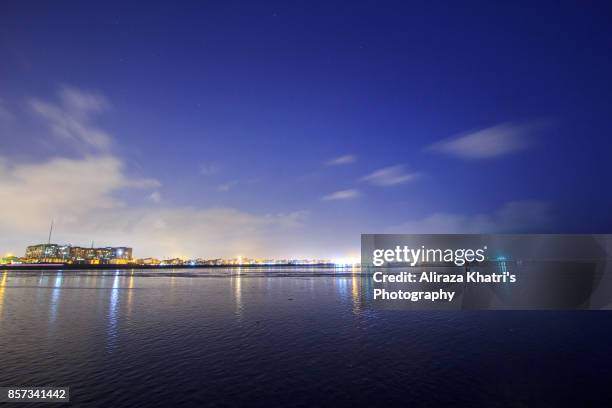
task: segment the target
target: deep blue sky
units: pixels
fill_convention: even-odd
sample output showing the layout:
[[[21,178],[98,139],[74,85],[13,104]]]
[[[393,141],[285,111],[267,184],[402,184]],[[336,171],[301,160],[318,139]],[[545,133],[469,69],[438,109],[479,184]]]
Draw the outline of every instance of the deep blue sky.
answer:
[[[459,230],[612,232],[610,161],[612,126],[612,11],[605,2],[291,2],[179,2],[130,4],[114,3],[4,1],[0,7],[0,98],[4,121],[0,133],[5,171],[15,175],[19,166],[44,162],[60,157],[82,160],[109,156],[123,162],[122,176],[158,180],[149,190],[118,188],[103,192],[121,200],[123,207],[136,209],[139,217],[152,208],[176,211],[221,208],[264,219],[296,213],[301,227],[272,233],[294,243],[283,254],[332,256],[357,252],[360,232]],[[60,107],[62,88],[103,98],[108,106],[86,120],[111,136],[112,147],[100,149],[66,143],[48,118],[32,112],[32,99]],[[16,238],[3,244],[11,248],[35,239],[40,222],[22,231],[14,225],[5,225]],[[258,232],[251,252],[262,251],[275,256],[282,255]],[[476,158],[445,142],[467,136],[466,149],[482,148],[484,153]],[[71,239],[82,239],[70,222],[64,222],[64,233]],[[338,165],[325,164],[342,155],[353,157]],[[131,227],[124,227],[142,247],[146,246]],[[213,232],[205,221],[200,234]],[[384,168],[379,177],[366,177]],[[230,254],[242,251],[240,242]],[[62,207],[65,217],[73,210]],[[73,120],[84,119],[72,111]]]

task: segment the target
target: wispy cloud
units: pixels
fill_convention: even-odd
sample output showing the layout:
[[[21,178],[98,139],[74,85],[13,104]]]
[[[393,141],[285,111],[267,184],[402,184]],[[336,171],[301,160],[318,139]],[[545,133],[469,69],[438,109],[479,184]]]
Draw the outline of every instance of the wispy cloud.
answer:
[[[238,184],[238,181],[233,180],[235,181],[230,181],[226,183],[221,184],[217,186],[217,190],[221,192],[227,192]]]
[[[205,163],[201,165],[199,170],[201,175],[208,176],[210,176],[218,173],[219,172],[219,168],[216,164],[212,163]]]
[[[56,158],[40,163],[9,165],[7,161],[0,169],[0,207],[4,215],[25,228],[31,224],[36,225],[42,222],[46,222],[55,214],[71,214],[76,217],[86,211],[123,207],[124,203],[113,194],[124,189],[140,189],[158,186],[158,182],[151,179],[137,179],[129,177],[124,173],[124,164],[118,159],[111,156],[93,157],[89,156],[81,159]]]
[[[322,199],[323,201],[342,200],[354,199],[360,196],[360,194],[359,190],[353,189],[346,189],[348,190],[343,190],[334,192],[330,194],[323,196]]]
[[[336,166],[345,165],[353,163],[357,160],[357,156],[352,154],[348,154],[333,158],[332,158],[325,163],[329,166]]]
[[[29,106],[35,114],[45,120],[55,135],[81,150],[89,151],[94,150],[101,151],[109,148],[112,140],[110,135],[92,124],[92,117],[107,110],[110,106],[108,100],[100,94],[84,91],[71,87],[62,87],[58,93],[58,103],[52,103],[35,98],[29,99]]]
[[[437,152],[465,159],[484,159],[497,157],[517,152],[530,146],[531,142],[529,135],[540,125],[533,123],[524,124],[504,123],[495,126],[468,133],[461,134],[433,144],[427,147],[426,150]]]
[[[377,170],[366,176],[361,178],[360,181],[368,182],[378,186],[392,186],[412,181],[416,179],[420,174],[413,172],[406,172],[403,165],[396,165]]]
[[[547,202],[531,200],[513,201],[506,204],[491,214],[476,214],[466,215],[441,212],[430,215],[422,219],[409,221],[389,228],[386,232],[403,233],[514,233],[543,232],[552,225],[553,218],[551,212],[551,205]]]
[[[155,191],[150,194],[150,195],[147,196],[147,200],[154,203],[157,203],[161,202],[161,193],[157,191]]]
[[[7,107],[2,99],[0,99],[0,121],[7,121],[13,119],[13,115]]]

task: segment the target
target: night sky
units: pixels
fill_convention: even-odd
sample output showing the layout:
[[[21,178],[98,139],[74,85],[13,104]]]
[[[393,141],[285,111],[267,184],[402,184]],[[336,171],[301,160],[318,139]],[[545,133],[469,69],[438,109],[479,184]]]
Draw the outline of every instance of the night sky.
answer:
[[[604,2],[269,2],[178,2],[130,4],[118,3],[2,1],[0,15],[0,252],[23,254],[25,246],[46,241],[50,220],[55,218],[57,243],[134,246],[134,256],[271,257],[304,257],[343,258],[358,255],[360,233],[405,232],[612,232],[610,155],[612,151],[612,7]]]

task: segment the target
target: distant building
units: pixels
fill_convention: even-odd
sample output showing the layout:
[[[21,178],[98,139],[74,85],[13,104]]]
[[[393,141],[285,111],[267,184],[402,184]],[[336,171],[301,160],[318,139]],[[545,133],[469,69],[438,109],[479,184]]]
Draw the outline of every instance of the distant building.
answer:
[[[7,256],[0,258],[0,264],[18,264],[22,263],[22,262],[21,258],[11,255],[7,255]]]
[[[108,263],[112,260],[132,260],[132,248],[126,247],[112,247],[94,248],[72,247],[70,254],[71,258],[75,260],[88,260],[97,259],[104,263]]]
[[[160,265],[161,261],[159,259],[153,258],[145,258],[143,259],[138,259],[136,262],[137,264],[142,265]]]
[[[38,244],[40,245],[27,246],[26,251],[25,258],[32,260],[44,261],[49,262],[53,261],[54,262],[70,259],[70,246],[53,244]]]
[[[27,246],[26,251],[25,258],[32,262],[57,262],[80,263],[90,263],[94,264],[105,263],[114,263],[118,264],[125,263],[132,260],[132,248],[126,247],[118,247],[88,248],[67,245],[47,244],[38,244],[40,245]]]
[[[160,263],[163,265],[184,265],[185,263],[186,262],[182,259],[178,258],[175,258],[171,259],[164,260]]]
[[[75,260],[86,260],[93,259],[96,257],[96,253],[94,248],[72,247],[71,253],[71,257]]]

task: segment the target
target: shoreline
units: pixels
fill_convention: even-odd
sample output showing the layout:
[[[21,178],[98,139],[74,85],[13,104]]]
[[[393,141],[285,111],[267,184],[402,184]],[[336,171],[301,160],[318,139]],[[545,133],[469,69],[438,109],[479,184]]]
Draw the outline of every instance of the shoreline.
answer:
[[[23,270],[98,270],[102,269],[109,270],[131,270],[164,269],[193,269],[226,268],[285,268],[289,267],[296,268],[327,268],[331,267],[338,268],[347,268],[351,265],[339,265],[328,263],[310,264],[306,265],[292,264],[284,264],[256,265],[252,264],[236,265],[139,265],[131,264],[121,265],[101,264],[97,265],[85,264],[12,264],[0,265],[0,270],[10,270],[14,271]]]

